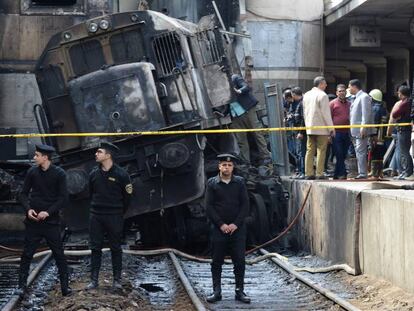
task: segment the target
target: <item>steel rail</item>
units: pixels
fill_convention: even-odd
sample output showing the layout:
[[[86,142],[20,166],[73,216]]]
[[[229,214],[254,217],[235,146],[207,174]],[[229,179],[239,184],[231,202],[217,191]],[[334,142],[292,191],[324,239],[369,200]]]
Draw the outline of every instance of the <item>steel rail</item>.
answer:
[[[317,291],[346,310],[351,311],[361,311],[361,310],[346,300],[340,297],[331,291],[326,289],[312,281],[303,276],[299,272],[295,271],[293,266],[286,262],[284,262],[276,257],[272,257],[269,259],[279,266],[287,272],[303,283]],[[265,255],[270,253],[264,249],[258,250]]]
[[[27,287],[31,285],[37,277],[48,261],[51,259],[52,255],[51,253],[48,253],[37,265],[32,271],[29,276],[27,282],[28,282]],[[14,310],[21,298],[18,294],[14,294],[9,301],[2,309],[1,311],[10,311]]]
[[[189,296],[194,306],[196,307],[197,311],[205,311],[207,310],[202,302],[195,292],[194,289],[191,284],[184,272],[179,262],[179,261],[173,252],[168,252],[168,254],[170,258],[171,259],[180,279],[180,280]]]

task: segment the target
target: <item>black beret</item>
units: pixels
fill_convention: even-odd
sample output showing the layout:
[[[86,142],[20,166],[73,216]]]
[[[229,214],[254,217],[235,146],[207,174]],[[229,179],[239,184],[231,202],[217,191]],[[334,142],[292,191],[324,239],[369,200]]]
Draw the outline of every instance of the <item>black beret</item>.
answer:
[[[37,152],[39,152],[43,154],[51,154],[55,152],[55,148],[51,146],[43,144],[36,144],[35,147]]]
[[[99,148],[105,149],[107,151],[112,154],[116,154],[120,149],[115,145],[109,142],[102,141],[104,142],[100,142]]]
[[[238,158],[235,156],[231,154],[220,154],[218,155],[217,156],[218,160],[221,161],[233,162],[237,162]]]

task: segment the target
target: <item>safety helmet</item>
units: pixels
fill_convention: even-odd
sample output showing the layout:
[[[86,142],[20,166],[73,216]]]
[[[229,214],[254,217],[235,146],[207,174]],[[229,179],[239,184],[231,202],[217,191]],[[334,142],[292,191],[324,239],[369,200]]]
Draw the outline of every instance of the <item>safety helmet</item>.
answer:
[[[371,90],[369,94],[372,98],[374,100],[380,102],[382,102],[383,96],[382,92],[378,89],[375,89]]]

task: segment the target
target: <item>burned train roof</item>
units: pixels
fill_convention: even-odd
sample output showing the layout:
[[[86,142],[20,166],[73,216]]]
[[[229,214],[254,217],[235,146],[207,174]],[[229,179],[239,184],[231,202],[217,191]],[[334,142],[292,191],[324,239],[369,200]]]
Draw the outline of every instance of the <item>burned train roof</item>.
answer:
[[[45,49],[46,50],[57,48],[61,45],[85,38],[105,34],[105,32],[123,28],[135,25],[141,25],[150,27],[154,32],[175,31],[190,35],[194,33],[197,29],[197,25],[192,23],[170,17],[159,12],[147,10],[148,11],[133,11],[100,16],[75,25],[53,36],[48,43]]]

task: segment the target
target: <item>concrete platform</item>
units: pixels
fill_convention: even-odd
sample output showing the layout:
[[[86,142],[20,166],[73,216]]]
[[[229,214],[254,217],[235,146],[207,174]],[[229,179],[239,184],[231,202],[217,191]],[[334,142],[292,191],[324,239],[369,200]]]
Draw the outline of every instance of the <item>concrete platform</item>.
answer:
[[[404,185],[412,185],[412,182],[400,181],[362,182],[356,181],[306,181],[283,178],[283,183],[291,194],[288,215],[289,221],[296,215],[302,204],[307,191],[311,187],[310,194],[304,212],[297,225],[292,229],[291,242],[297,243],[299,247],[323,258],[330,260],[334,263],[346,263],[357,270],[370,275],[388,280],[394,284],[414,293],[414,275],[412,271],[414,264],[414,190],[395,189]]]

